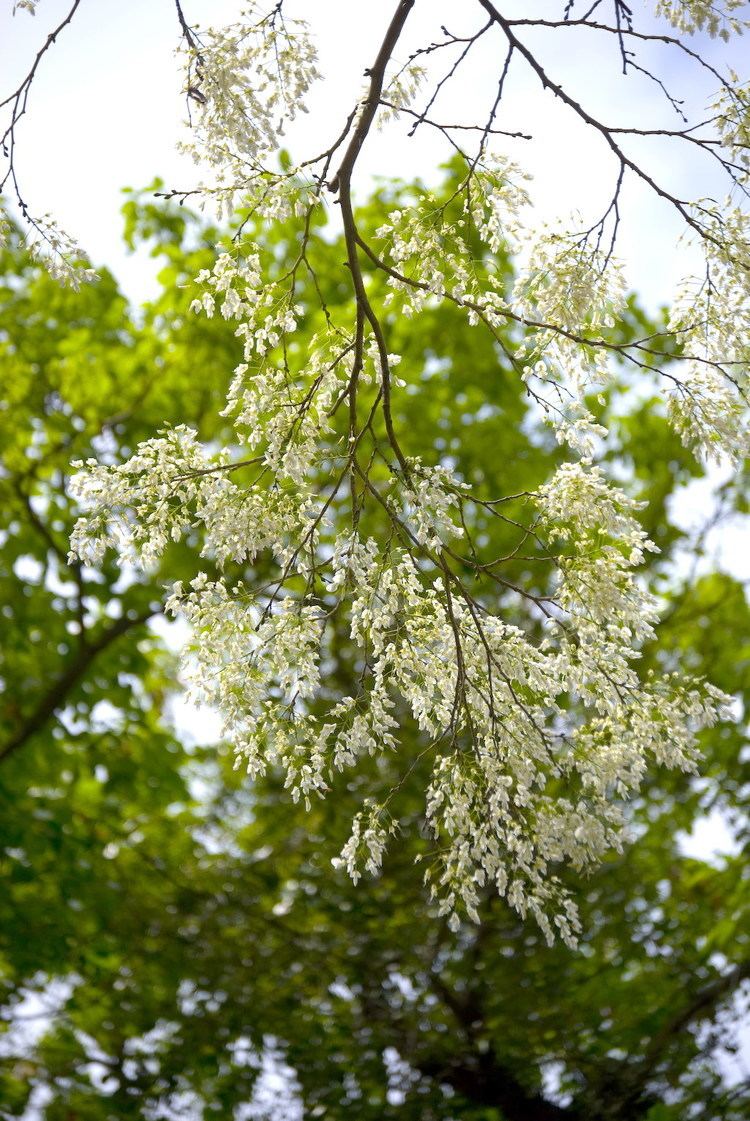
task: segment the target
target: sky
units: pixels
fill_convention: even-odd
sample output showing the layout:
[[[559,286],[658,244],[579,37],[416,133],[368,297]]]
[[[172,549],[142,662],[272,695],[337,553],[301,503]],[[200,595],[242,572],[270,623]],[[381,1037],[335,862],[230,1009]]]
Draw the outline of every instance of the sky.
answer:
[[[174,149],[186,115],[174,53],[179,31],[173,0],[82,0],[78,13],[42,62],[31,93],[28,112],[18,131],[17,163],[23,192],[32,213],[51,212],[98,264],[108,265],[136,304],[155,292],[154,266],[145,253],[127,255],[121,240],[122,187],[143,187],[159,175],[169,187],[190,188],[200,176],[190,160]],[[608,207],[617,168],[600,138],[587,129],[521,65],[512,69],[496,126],[531,133],[533,140],[505,140],[498,149],[533,172],[531,190],[540,222],[579,211],[589,225]],[[394,0],[285,0],[285,12],[309,18],[318,40],[323,81],[310,99],[310,112],[289,133],[288,144],[295,156],[323,150],[338,131],[363,84],[363,72],[373,59]],[[673,127],[679,118],[654,82],[643,76],[622,77],[614,45],[598,36],[564,30],[525,36],[551,73],[603,120],[620,125],[645,121],[650,128]],[[631,181],[625,185],[619,250],[629,282],[650,310],[670,301],[677,282],[695,260],[678,243],[681,227],[671,208]],[[432,177],[449,151],[437,132],[424,127],[410,140],[404,124],[369,137],[357,167],[354,189],[364,196],[377,176]],[[67,13],[71,0],[39,0],[38,15],[12,14],[13,0],[0,0],[0,99],[23,78],[45,36]],[[434,109],[435,119],[457,123],[485,121],[503,59],[489,38],[477,47],[465,72],[449,85]],[[685,146],[646,142],[629,149],[647,161],[650,171],[665,185],[690,198],[720,190],[714,173]],[[478,4],[448,0],[417,0],[396,56],[404,62],[413,48],[439,38],[441,23],[457,34],[475,31],[484,20]],[[701,112],[710,103],[712,84],[700,70],[688,70],[659,45],[640,53],[640,64],[657,69],[669,89],[685,100],[685,109]],[[721,528],[712,541],[727,569],[750,578],[750,535],[744,522]],[[233,22],[242,6],[237,0],[182,0],[189,23],[203,25]],[[682,493],[678,512],[685,525],[704,517],[710,502],[710,484]],[[503,11],[517,15],[562,13],[564,0],[505,0]],[[710,62],[726,61],[742,70],[742,46],[702,41],[695,44]],[[721,821],[712,821],[688,844],[703,853],[729,846]],[[196,727],[196,714],[184,702],[174,710],[184,729]],[[651,28],[650,5],[633,4],[637,17],[646,10],[644,27]],[[199,729],[212,732],[208,714]]]
[[[51,212],[98,264],[107,264],[136,304],[156,292],[156,265],[144,251],[129,255],[121,241],[122,187],[144,187],[160,175],[168,187],[191,188],[201,176],[189,158],[175,151],[176,138],[184,136],[185,102],[174,54],[179,32],[174,0],[82,0],[71,26],[65,29],[40,66],[17,138],[17,164],[23,192],[32,213]],[[591,224],[608,208],[617,168],[602,139],[575,119],[521,61],[512,67],[496,123],[499,128],[530,133],[533,140],[498,140],[499,153],[519,162],[534,175],[530,188],[539,221],[552,221],[579,210],[582,223]],[[285,12],[308,18],[318,43],[323,81],[313,89],[309,112],[290,130],[286,142],[296,157],[326,149],[357,97],[392,10],[392,0],[285,0]],[[638,74],[623,77],[614,40],[597,34],[564,29],[523,35],[550,74],[601,119],[615,125],[645,124],[650,128],[676,127],[680,120],[653,80]],[[675,212],[631,178],[625,182],[618,247],[628,282],[650,311],[670,302],[679,279],[695,266],[696,258],[678,244],[682,228]],[[438,131],[424,127],[410,140],[406,122],[369,136],[357,166],[354,188],[364,197],[378,175],[433,178],[449,151]],[[67,14],[71,0],[39,0],[38,14],[12,13],[13,0],[0,0],[0,88],[10,91],[26,73],[45,35]],[[498,40],[485,37],[433,108],[435,120],[467,124],[485,120],[494,95],[499,65]],[[696,158],[694,147],[661,141],[624,142],[660,182],[687,198],[724,191],[708,163]],[[404,62],[414,48],[440,39],[442,23],[456,34],[473,33],[485,20],[478,3],[450,0],[417,0],[396,54]],[[639,50],[638,63],[658,75],[673,96],[683,99],[686,115],[702,114],[713,96],[714,79],[658,43]],[[750,534],[744,520],[720,525],[708,543],[726,569],[742,579],[750,579]],[[704,522],[712,491],[728,474],[719,469],[705,482],[686,488],[676,499],[675,515],[686,528]],[[242,0],[182,0],[186,18],[194,25],[223,24],[237,20]],[[744,42],[725,45],[700,36],[691,43],[711,63],[742,68]],[[505,0],[503,11],[515,16],[560,15],[564,0]],[[650,16],[651,4],[634,4],[639,28],[664,31]]]
[[[71,26],[65,29],[40,66],[17,138],[17,162],[23,193],[32,213],[50,212],[98,264],[107,264],[136,304],[156,292],[156,265],[144,251],[129,256],[121,241],[122,187],[144,187],[159,175],[168,187],[189,188],[199,181],[200,171],[174,145],[183,132],[186,107],[174,54],[179,32],[174,0],[82,0]],[[533,140],[498,140],[498,150],[532,172],[531,195],[540,221],[567,220],[573,211],[589,226],[609,205],[616,175],[616,163],[601,137],[580,123],[519,60],[511,69],[497,121],[498,127],[530,133]],[[340,128],[361,87],[392,9],[391,0],[285,0],[285,11],[310,20],[319,48],[323,81],[312,91],[310,109],[288,133],[288,145],[295,155],[312,154],[326,148]],[[635,73],[623,78],[614,40],[598,34],[564,29],[524,34],[550,74],[602,120],[618,125],[645,124],[651,128],[676,127],[680,120],[653,80]],[[670,302],[680,278],[696,267],[697,258],[679,242],[683,227],[674,210],[631,177],[625,181],[618,249],[629,284],[650,311]],[[438,131],[423,127],[411,140],[407,122],[369,136],[357,166],[354,188],[364,196],[378,175],[433,178],[450,151]],[[13,0],[0,0],[0,87],[10,91],[26,73],[42,40],[69,10],[71,0],[40,0],[35,18],[21,10],[13,17]],[[497,84],[499,39],[484,38],[473,51],[466,69],[448,84],[434,108],[435,119],[457,123],[484,121]],[[707,160],[696,159],[694,147],[657,140],[623,143],[661,183],[687,198],[725,191]],[[455,34],[473,33],[484,22],[482,9],[468,0],[417,0],[396,55],[403,62],[414,48],[439,39],[443,23]],[[657,43],[638,50],[638,63],[658,75],[688,113],[703,113],[714,94],[714,78]],[[710,541],[725,567],[741,578],[750,578],[750,537],[742,524],[723,525]],[[182,0],[186,16],[193,25],[225,24],[237,19],[242,0]],[[725,45],[700,36],[692,43],[710,63],[742,67],[744,42]],[[704,484],[680,494],[675,514],[686,527],[704,519],[709,488]],[[506,0],[502,9],[514,16],[559,15],[563,0]],[[664,31],[650,16],[651,4],[635,4],[639,28]],[[717,486],[726,475],[717,471],[711,478]]]
[[[196,182],[196,168],[174,149],[186,113],[173,52],[179,32],[173,0],[82,0],[73,22],[46,56],[35,79],[27,115],[18,132],[18,162],[24,195],[33,213],[51,211],[97,262],[107,262],[135,300],[149,293],[149,264],[126,256],[120,242],[120,188],[145,186],[158,174],[169,186],[186,187]],[[512,67],[497,126],[532,133],[533,141],[508,140],[501,150],[534,173],[533,197],[540,215],[549,218],[579,209],[584,217],[597,218],[610,199],[616,167],[602,140],[579,124],[522,64]],[[309,18],[319,44],[323,81],[310,100],[311,111],[288,136],[292,150],[311,151],[327,146],[363,84],[363,70],[371,62],[391,10],[390,0],[356,3],[351,0],[286,0],[285,10]],[[592,34],[564,30],[525,36],[557,78],[609,123],[646,122],[652,127],[674,125],[677,116],[652,82],[641,76],[621,77],[614,43]],[[682,255],[674,251],[681,228],[667,205],[650,199],[648,192],[626,182],[621,249],[632,284],[651,308],[668,301],[682,266]],[[375,174],[430,175],[449,151],[437,132],[424,127],[411,141],[402,125],[367,140],[354,183],[364,194]],[[67,12],[71,0],[40,0],[35,18],[22,10],[12,17],[13,0],[0,0],[0,69],[3,90],[11,89],[26,72],[44,36]],[[447,86],[434,111],[437,119],[468,123],[485,119],[497,79],[499,40],[487,37],[473,51],[465,72]],[[404,61],[413,47],[439,38],[443,22],[456,34],[476,30],[484,20],[480,5],[465,2],[457,15],[455,0],[417,0],[396,56]],[[686,189],[689,197],[715,186],[715,179],[681,147],[651,143],[647,153],[650,168],[666,183]],[[644,66],[658,65],[668,84],[700,110],[713,92],[698,70],[687,74],[662,47],[653,47],[638,56]],[[187,19],[199,25],[231,23],[242,5],[236,0],[183,0]],[[562,2],[513,2],[503,7],[514,14],[563,9]],[[699,44],[709,58],[721,57],[716,43]]]

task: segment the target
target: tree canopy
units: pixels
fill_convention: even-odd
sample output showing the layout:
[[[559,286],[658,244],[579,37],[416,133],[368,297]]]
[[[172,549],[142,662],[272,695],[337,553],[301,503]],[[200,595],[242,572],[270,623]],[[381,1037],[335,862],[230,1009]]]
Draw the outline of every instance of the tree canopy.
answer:
[[[743,588],[674,523],[671,499],[713,459],[734,466],[711,518],[746,509],[748,290],[748,86],[699,52],[702,33],[728,40],[743,31],[742,4],[657,3],[658,33],[621,3],[519,18],[488,0],[471,5],[470,25],[401,52],[416,0],[394,3],[359,96],[312,153],[285,140],[319,79],[313,34],[285,2],[248,8],[234,27],[201,29],[175,3],[191,131],[185,145],[207,177],[197,188],[154,188],[126,204],[126,237],[163,259],[159,297],[135,311],[51,219],[29,212],[15,146],[38,66],[77,14],[77,0],[6,101],[5,178],[20,215],[4,223],[2,322],[3,535],[2,768],[7,876],[2,971],[10,1030],[2,1050],[8,1117],[36,1105],[49,1117],[196,1116],[339,1116],[666,1121],[692,1115],[740,1121],[748,1099],[722,1077],[718,1036],[749,976],[747,885],[735,856],[718,862],[685,857],[680,838],[717,807],[744,843],[743,728],[749,617]],[[526,174],[501,146],[508,84],[521,66],[599,138],[614,165],[613,194],[600,217],[538,223]],[[626,188],[634,179],[681,220],[700,264],[655,321],[632,298],[617,254]],[[599,35],[627,80],[647,79],[680,118],[675,127],[611,123],[551,73],[535,35]],[[357,206],[352,185],[375,126],[436,129],[450,158],[440,181],[387,181]],[[222,716],[222,743],[205,747],[180,738],[165,713],[177,669],[154,621],[162,610],[190,625],[180,676]],[[657,137],[710,163],[729,198],[688,198],[649,164],[646,140]],[[501,47],[494,94],[470,123],[435,114],[484,43]],[[695,120],[638,52],[655,43],[718,86],[709,117]],[[191,215],[189,202],[218,210],[217,225]]]
[[[135,317],[109,276],[76,292],[60,288],[29,257],[16,235],[2,259],[3,384],[13,409],[4,411],[2,492],[3,698],[1,955],[5,1017],[0,1098],[6,1117],[21,1116],[31,1094],[49,1119],[166,1115],[227,1117],[254,1099],[262,1117],[299,1116],[283,1097],[299,1095],[306,1117],[678,1119],[700,1108],[706,1118],[744,1117],[743,1088],[725,1086],[713,1051],[748,965],[748,893],[739,855],[717,862],[683,856],[677,839],[715,805],[734,815],[741,844],[746,834],[747,763],[741,763],[742,730],[730,722],[702,737],[701,782],[653,768],[631,813],[635,842],[585,881],[571,874],[584,928],[579,950],[551,947],[486,888],[480,899],[482,923],[452,932],[436,912],[413,859],[429,846],[418,830],[427,758],[422,758],[399,790],[400,833],[380,877],[356,886],[330,863],[345,842],[363,787],[400,781],[399,756],[377,756],[309,810],[292,804],[276,772],[248,787],[225,748],[184,744],[163,715],[165,697],[175,689],[173,658],[145,620],[160,609],[164,580],[189,579],[201,564],[198,539],[173,543],[158,570],[125,578],[108,553],[96,571],[68,558],[66,540],[75,519],[68,465],[72,457],[124,457],[155,424],[187,419],[207,442],[222,438],[217,409],[232,371],[232,325],[189,316],[189,280],[211,256],[216,235],[187,214],[135,198],[125,206],[130,238],[148,239],[163,260],[162,294]],[[462,472],[495,472],[519,491],[533,489],[563,456],[490,339],[470,327],[456,310],[440,304],[401,328],[404,374],[423,369],[430,392],[403,395],[397,417],[425,456],[437,431]],[[617,375],[599,411],[618,436],[610,457],[648,500],[639,516],[662,550],[648,561],[667,604],[658,642],[644,652],[644,661],[680,654],[730,694],[747,691],[750,618],[742,586],[720,570],[678,577],[671,559],[690,544],[669,517],[670,497],[702,470],[646,396],[634,404]],[[339,277],[341,237],[331,239],[319,281],[331,309],[352,298]],[[387,185],[357,214],[363,230],[373,228],[414,189]],[[516,528],[477,510],[470,527],[499,554],[513,547]],[[344,690],[362,672],[343,629],[329,670]],[[253,235],[281,260],[295,251],[292,221]],[[615,337],[656,329],[631,300]],[[406,724],[405,750],[418,754],[419,729]],[[508,564],[509,578],[520,579],[527,562],[520,555]],[[742,488],[728,487],[726,509],[742,503]],[[452,170],[440,190],[449,197],[460,171]],[[517,600],[513,620],[524,623],[524,599]],[[502,432],[506,455],[492,454]]]

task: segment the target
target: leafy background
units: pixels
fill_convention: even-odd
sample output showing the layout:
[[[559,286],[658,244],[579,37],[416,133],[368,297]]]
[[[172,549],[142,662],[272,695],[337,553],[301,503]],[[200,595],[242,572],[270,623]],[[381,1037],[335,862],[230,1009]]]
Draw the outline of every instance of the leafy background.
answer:
[[[218,413],[238,352],[228,325],[189,315],[190,278],[210,261],[218,234],[184,210],[157,208],[145,192],[125,205],[125,236],[131,247],[145,245],[160,262],[160,293],[141,309],[128,306],[111,274],[76,294],[60,288],[29,260],[17,235],[0,258],[0,680],[0,997],[5,1034],[0,1037],[0,1116],[75,1121],[143,1117],[465,1119],[469,1121],[679,1121],[692,1117],[737,1121],[748,1116],[748,1072],[728,1058],[750,978],[750,887],[745,862],[750,762],[741,719],[707,733],[699,778],[653,770],[631,811],[633,843],[584,882],[568,875],[580,904],[585,934],[578,952],[546,943],[497,899],[487,898],[481,924],[451,933],[430,906],[414,856],[426,848],[418,828],[424,776],[417,766],[399,792],[398,816],[404,825],[379,879],[354,886],[330,865],[344,841],[364,783],[392,783],[404,773],[404,760],[387,757],[339,780],[331,797],[308,811],[293,805],[274,776],[250,787],[221,746],[176,733],[167,713],[176,688],[175,654],[157,626],[164,584],[196,572],[198,541],[173,546],[161,570],[145,578],[106,562],[99,572],[67,563],[67,539],[76,514],[68,494],[71,461],[93,455],[118,460],[166,423],[191,423],[208,442],[228,438]],[[744,702],[750,683],[750,613],[742,583],[715,565],[700,533],[689,539],[672,518],[672,498],[703,469],[671,434],[648,383],[634,392],[618,379],[602,404],[616,435],[606,462],[647,503],[643,523],[661,548],[645,573],[665,600],[659,647],[645,651],[642,666],[681,659]],[[411,455],[452,456],[465,477],[498,494],[534,489],[561,455],[492,341],[444,306],[391,329],[409,389],[396,403]],[[687,856],[679,839],[714,810],[731,826],[736,843],[724,858]],[[319,242],[319,278],[331,308],[347,302],[342,246],[332,234]],[[359,213],[363,229],[372,229],[413,187],[384,183]],[[293,228],[257,229],[247,229],[282,266],[296,248]],[[714,520],[746,509],[744,477],[722,487]],[[475,528],[500,553],[513,542],[510,527],[477,516]],[[337,636],[334,673],[345,688],[356,661],[346,636]],[[617,332],[626,337],[655,327],[633,300]],[[518,558],[508,576],[542,588],[549,573]],[[527,629],[535,625],[511,596],[496,608]],[[314,331],[319,314],[308,292],[302,331]],[[405,729],[407,761],[417,754],[416,735]]]

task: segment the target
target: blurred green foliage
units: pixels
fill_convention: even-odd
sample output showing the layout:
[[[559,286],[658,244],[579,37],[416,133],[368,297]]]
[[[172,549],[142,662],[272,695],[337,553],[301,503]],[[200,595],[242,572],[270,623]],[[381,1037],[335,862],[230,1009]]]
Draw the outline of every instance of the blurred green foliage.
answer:
[[[585,934],[578,952],[547,945],[496,898],[487,898],[482,924],[451,934],[433,912],[415,861],[424,777],[417,765],[399,792],[398,814],[404,824],[379,879],[354,886],[330,865],[347,835],[364,779],[352,772],[308,812],[292,804],[274,777],[250,786],[221,747],[180,742],[164,712],[175,687],[175,660],[154,626],[166,581],[191,578],[198,562],[194,541],[173,546],[161,571],[146,578],[107,563],[97,572],[67,562],[67,539],[76,514],[67,493],[72,461],[93,455],[118,460],[166,423],[189,423],[208,441],[228,438],[218,413],[239,349],[227,324],[189,315],[190,279],[210,262],[218,234],[183,209],[154,204],[146,192],[125,204],[126,238],[131,247],[146,244],[161,264],[159,296],[139,310],[128,306],[111,274],[76,294],[59,287],[27,257],[17,236],[0,257],[0,863],[3,887],[0,897],[0,1118],[20,1118],[31,1102],[48,1121],[173,1117],[426,1121],[674,1121],[748,1118],[747,1085],[727,1086],[713,1052],[750,970],[750,883],[741,853],[713,861],[682,856],[678,837],[713,809],[727,817],[746,852],[749,775],[742,723],[721,726],[705,737],[701,778],[653,771],[632,811],[633,844],[583,883],[568,873],[580,904]],[[449,456],[463,476],[493,495],[532,490],[561,456],[495,342],[448,306],[388,326],[409,387],[394,405],[409,455]],[[666,602],[659,647],[644,652],[643,665],[679,658],[745,702],[750,683],[750,613],[742,584],[709,563],[670,518],[670,499],[702,470],[671,433],[647,385],[627,390],[623,379],[595,406],[606,411],[617,436],[607,461],[647,503],[643,522],[662,550],[648,572]],[[318,282],[330,308],[350,300],[342,243],[328,233],[316,243]],[[360,210],[361,229],[374,231],[389,208],[409,202],[408,184],[384,184]],[[476,510],[472,533],[498,555],[513,552],[519,531]],[[249,216],[246,230],[282,268],[295,252],[295,228],[257,229]],[[505,569],[508,580],[544,589],[550,571],[518,552]],[[369,763],[377,781],[393,783],[409,769],[418,741],[406,728],[414,753]],[[356,671],[356,655],[343,633],[332,646],[333,672],[344,688]],[[656,329],[632,300],[619,332],[626,338]],[[519,598],[496,599],[494,605],[523,627],[535,626]],[[303,291],[303,331],[314,331],[322,313],[310,291]],[[728,484],[721,498],[726,509],[745,509],[741,486]],[[701,562],[696,576],[684,557]]]

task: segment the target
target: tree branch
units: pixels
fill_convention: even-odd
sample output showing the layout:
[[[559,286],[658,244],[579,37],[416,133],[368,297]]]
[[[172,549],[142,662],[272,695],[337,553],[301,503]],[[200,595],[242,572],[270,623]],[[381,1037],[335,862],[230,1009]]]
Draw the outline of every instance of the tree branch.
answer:
[[[490,1050],[481,1050],[477,1040],[484,1030],[484,1014],[476,994],[469,993],[462,999],[437,976],[433,981],[443,1000],[450,1009],[473,1048],[473,1061],[462,1061],[461,1057],[442,1062],[418,1062],[418,1067],[424,1074],[447,1083],[472,1102],[500,1110],[505,1121],[573,1121],[580,1116],[575,1106],[559,1106],[523,1086],[512,1071]]]
[[[22,217],[43,237],[48,240],[38,223],[29,215],[26,203],[22,195],[15,167],[15,129],[22,117],[26,114],[29,94],[38,68],[45,54],[55,43],[59,34],[70,24],[82,0],[74,0],[66,16],[50,33],[36,55],[29,71],[16,89],[0,102],[0,111],[10,105],[10,122],[0,137],[0,150],[8,162],[7,170],[0,180],[0,194],[4,189],[6,184],[10,178]]]
[[[627,155],[614,138],[612,130],[600,120],[592,116],[585,107],[567,92],[562,86],[551,79],[540,62],[532,52],[515,34],[513,22],[503,16],[492,0],[477,0],[504,34],[509,46],[515,49],[526,61],[545,89],[549,90],[566,105],[587,125],[599,133],[622,167],[629,169],[659,197],[674,207],[685,223],[705,241],[718,245],[717,239],[695,217],[684,200],[674,195],[655,180],[651,174]],[[633,128],[632,133],[638,136],[638,130]]]
[[[135,627],[144,623],[155,614],[153,610],[132,617],[126,614],[116,620],[93,642],[81,648],[75,657],[63,672],[53,683],[18,729],[0,749],[0,763],[6,759],[44,727],[46,723],[63,704],[70,692],[85,674],[94,659],[111,645],[115,640]]]
[[[366,291],[358,254],[358,233],[354,216],[351,194],[351,176],[360,151],[372,125],[380,103],[386,68],[415,0],[400,0],[387,30],[375,61],[369,72],[370,84],[359,118],[337,173],[329,186],[332,191],[338,190],[349,266],[360,316],[364,316],[370,325],[377,344],[382,376],[382,397],[384,421],[389,442],[402,470],[408,475],[408,466],[396,436],[391,413],[390,374],[387,348],[381,325],[370,303]],[[357,373],[362,361],[363,336],[360,324],[358,328],[358,340],[351,385],[350,409],[353,426],[356,422],[356,387]]]
[[[645,1081],[657,1065],[662,1054],[669,1042],[691,1024],[705,1019],[712,1014],[723,997],[734,991],[742,982],[750,977],[750,960],[738,964],[728,973],[719,977],[697,990],[691,999],[662,1026],[651,1039],[639,1068],[641,1082]]]

